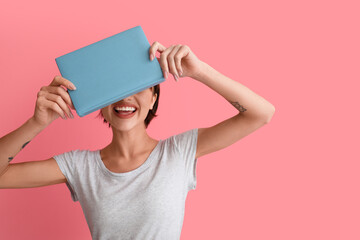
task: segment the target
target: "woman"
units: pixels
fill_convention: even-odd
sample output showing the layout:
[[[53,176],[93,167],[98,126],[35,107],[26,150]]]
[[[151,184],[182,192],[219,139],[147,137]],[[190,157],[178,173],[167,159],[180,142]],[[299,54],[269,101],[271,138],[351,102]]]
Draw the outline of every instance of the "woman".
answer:
[[[172,45],[167,48],[158,42],[154,42],[149,49],[150,60],[154,60],[156,52],[160,52],[159,62],[166,79],[171,72],[176,81],[182,77],[190,77],[206,85],[221,95],[238,110],[238,114],[211,127],[205,128],[195,128],[159,141],[150,137],[145,130],[156,113],[160,90],[158,85],[123,99],[100,110],[100,114],[113,130],[113,138],[110,144],[104,148],[96,151],[84,150],[75,150],[61,154],[47,160],[17,163],[10,163],[18,152],[53,121],[60,116],[66,118],[65,114],[73,118],[70,108],[74,108],[69,95],[61,86],[75,90],[69,80],[56,76],[50,85],[42,87],[38,94],[34,115],[19,128],[0,139],[0,188],[29,188],[61,183],[66,183],[70,191],[73,201],[80,201],[93,239],[179,239],[183,222],[185,201],[188,191],[195,188],[196,184],[195,166],[198,158],[231,145],[270,121],[275,111],[274,106],[239,83],[223,75],[196,57],[187,45]]]

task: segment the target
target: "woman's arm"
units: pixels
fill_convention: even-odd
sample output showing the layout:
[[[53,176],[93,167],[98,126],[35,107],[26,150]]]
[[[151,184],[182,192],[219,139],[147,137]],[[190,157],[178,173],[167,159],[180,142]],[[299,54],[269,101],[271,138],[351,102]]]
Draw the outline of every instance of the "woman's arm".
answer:
[[[270,121],[275,111],[275,107],[263,98],[256,94],[246,87],[239,83],[223,75],[202,61],[198,59],[188,46],[179,44],[171,46],[167,48],[158,42],[154,42],[149,50],[150,60],[153,60],[157,51],[161,53],[159,60],[165,79],[168,75],[168,72],[172,74],[177,82],[179,77],[184,77],[188,76],[203,83],[221,95],[237,109],[240,110],[238,114],[211,127],[198,129],[198,136],[196,158],[217,151],[230,145],[241,139]]]
[[[275,111],[275,107],[270,103],[260,96],[256,94],[248,88],[240,83],[229,78],[225,76],[204,62],[201,61],[201,69],[197,75],[193,77],[195,79],[211,88],[222,96],[236,108],[239,112],[238,116],[242,115],[256,119],[263,119],[264,122],[269,122]]]
[[[13,159],[31,140],[45,128],[45,126],[41,126],[34,121],[33,117],[31,117],[21,126],[15,130],[0,138],[0,176],[2,176],[5,171],[10,163]]]
[[[73,118],[71,111],[67,104],[74,109],[70,96],[62,86],[64,86],[69,89],[76,89],[70,81],[60,76],[55,76],[52,82],[47,86],[43,86],[38,93],[35,108],[34,115],[30,118],[21,126],[17,129],[0,138],[0,177],[4,174],[13,158],[38,134],[48,126],[49,124],[60,116],[64,119],[66,119],[65,112],[69,117]]]
[[[28,188],[44,186],[66,182],[66,178],[62,173],[55,159],[51,158],[46,160],[15,163],[10,163],[20,150],[21,150],[38,134],[46,127],[37,123],[32,116],[21,126],[19,128],[0,138],[0,189]]]
[[[193,78],[197,80],[211,88],[222,96],[236,108],[239,112],[238,114],[215,125],[207,128],[198,128],[198,140],[197,145],[196,158],[219,150],[227,147],[238,141],[261,127],[270,121],[275,111],[275,107],[260,96],[256,94],[248,88],[241,84],[225,76],[217,71],[207,64],[202,62],[200,74]]]

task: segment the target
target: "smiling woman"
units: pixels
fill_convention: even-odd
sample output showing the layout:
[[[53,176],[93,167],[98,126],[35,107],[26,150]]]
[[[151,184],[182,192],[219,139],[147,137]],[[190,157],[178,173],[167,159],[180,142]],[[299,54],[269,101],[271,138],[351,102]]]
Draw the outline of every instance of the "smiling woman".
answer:
[[[113,135],[112,141],[103,149],[91,150],[74,150],[55,155],[47,160],[8,164],[17,153],[34,137],[60,116],[72,116],[68,105],[74,109],[70,96],[62,87],[71,88],[71,81],[57,75],[49,86],[42,87],[38,95],[34,114],[23,126],[0,139],[0,188],[17,188],[45,186],[60,183],[66,183],[73,201],[79,201],[84,213],[93,239],[180,239],[185,209],[185,201],[188,192],[196,187],[196,166],[198,158],[229,146],[269,122],[275,110],[270,103],[241,84],[223,75],[197,58],[188,46],[177,44],[168,48],[155,41],[149,50],[149,57],[152,62],[157,51],[161,53],[159,61],[166,80],[168,73],[173,74],[175,80],[185,77],[193,78],[217,92],[240,112],[236,115],[213,126],[205,128],[193,128],[162,140],[157,140],[148,135],[146,129],[151,121],[155,117],[159,102],[160,85],[148,88],[101,109],[99,115],[112,131]]]
[[[144,121],[145,125],[145,127],[146,129],[153,118],[158,116],[156,114],[158,107],[159,103],[160,91],[160,86],[159,84],[152,87],[151,88],[152,90],[154,95],[156,94],[157,97],[152,109],[149,110],[147,115]],[[102,112],[102,110],[101,108],[96,118],[101,118],[106,125],[107,122],[109,129],[111,126],[111,125],[105,118]]]

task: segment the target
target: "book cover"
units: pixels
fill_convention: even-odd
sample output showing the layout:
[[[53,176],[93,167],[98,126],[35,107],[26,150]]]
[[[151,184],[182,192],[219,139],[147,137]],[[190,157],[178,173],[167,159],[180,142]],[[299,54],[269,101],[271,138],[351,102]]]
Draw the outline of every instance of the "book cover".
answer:
[[[161,83],[165,81],[159,62],[156,57],[151,61],[149,57],[149,51],[150,45],[141,26],[136,26],[66,54],[56,58],[55,60],[61,74],[61,76],[71,81],[76,86],[76,90],[68,90],[70,96],[78,115],[82,117],[93,112],[153,86]]]

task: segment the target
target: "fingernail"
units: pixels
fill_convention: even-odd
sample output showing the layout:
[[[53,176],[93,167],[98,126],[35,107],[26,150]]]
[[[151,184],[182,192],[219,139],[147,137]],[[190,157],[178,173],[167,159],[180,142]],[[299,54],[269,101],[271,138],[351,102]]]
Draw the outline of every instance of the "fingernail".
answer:
[[[74,84],[70,83],[69,86],[72,90],[76,90],[76,86],[75,88]]]
[[[166,70],[165,72],[165,79],[169,78],[168,77],[168,74]]]
[[[177,82],[178,78],[178,77],[175,73],[174,77]]]
[[[70,116],[73,120],[74,118],[74,117],[72,113],[70,111]]]
[[[151,60],[151,62],[154,58],[154,54],[151,54],[150,58]]]
[[[179,71],[179,76],[182,76],[182,71]]]

